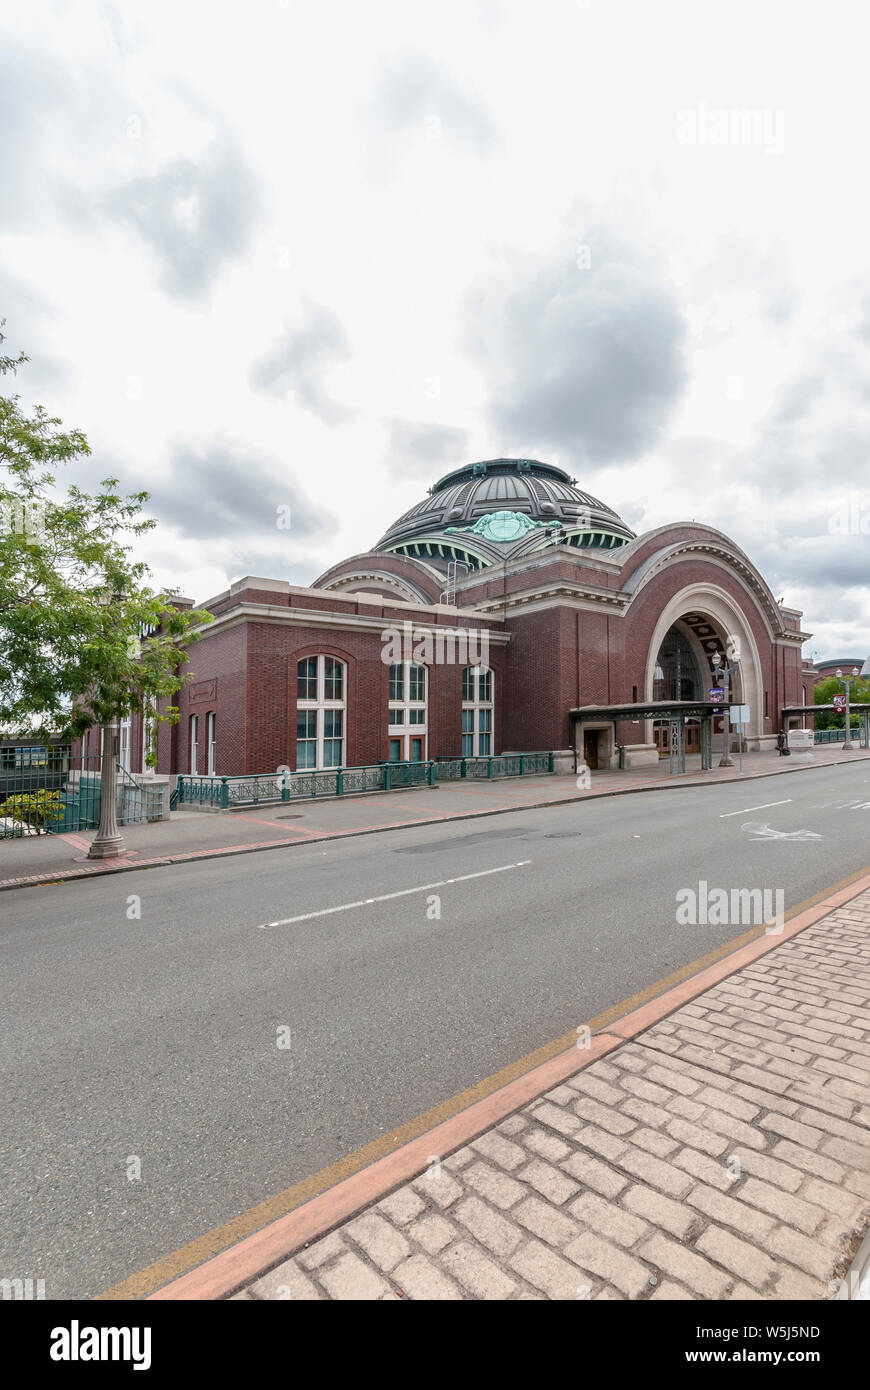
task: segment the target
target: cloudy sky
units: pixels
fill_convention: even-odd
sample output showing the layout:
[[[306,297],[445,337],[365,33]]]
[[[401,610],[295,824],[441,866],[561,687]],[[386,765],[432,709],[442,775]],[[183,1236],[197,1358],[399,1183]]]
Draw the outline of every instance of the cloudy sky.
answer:
[[[843,657],[870,651],[870,327],[864,6],[861,2],[638,0],[365,0],[118,0],[6,6],[0,37],[0,308],[10,345],[32,356],[17,389],[88,433],[94,456],[69,476],[84,485],[111,474],[131,490],[148,487],[158,526],[145,551],[157,580],[202,601],[247,572],[308,583],[337,559],[366,549],[444,472],[467,461],[507,454],[556,461],[639,530],[686,518],[713,523],[733,536],[815,635],[806,651]]]

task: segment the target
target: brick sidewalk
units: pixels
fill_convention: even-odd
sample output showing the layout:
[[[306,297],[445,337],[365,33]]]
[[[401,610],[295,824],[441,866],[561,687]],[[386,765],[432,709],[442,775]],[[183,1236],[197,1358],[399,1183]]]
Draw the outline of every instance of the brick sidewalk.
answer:
[[[866,891],[574,1075],[429,1169],[234,1295],[238,1299],[585,1299],[818,1300],[832,1297],[831,1282],[845,1273],[870,1212],[870,891]]]

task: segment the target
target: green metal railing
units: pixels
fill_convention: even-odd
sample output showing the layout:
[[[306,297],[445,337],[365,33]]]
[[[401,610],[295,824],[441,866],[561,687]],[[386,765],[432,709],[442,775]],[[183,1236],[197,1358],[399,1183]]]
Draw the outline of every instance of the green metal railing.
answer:
[[[426,785],[463,778],[497,778],[551,773],[553,769],[553,752],[544,752],[468,758],[445,758],[416,762],[391,762],[330,770],[301,770],[294,772],[218,777],[179,775],[173,804],[227,809],[237,806],[291,801],[326,796],[331,797],[370,791],[393,790],[403,787]]]
[[[461,778],[482,778],[487,779],[553,773],[553,752],[545,752],[450,758],[438,758],[437,763],[437,780],[455,780]]]
[[[845,728],[833,728],[831,729],[818,729],[814,731],[814,743],[819,744],[828,744],[843,743],[846,737]],[[860,729],[857,725],[852,727],[851,734],[851,738],[856,744],[859,741]]]
[[[67,745],[6,744],[0,748],[0,840],[42,834],[61,834],[98,828],[100,814],[101,780],[101,762],[99,753],[85,755]],[[125,825],[159,819],[162,814],[162,793],[120,765],[117,772],[117,813],[119,824]]]

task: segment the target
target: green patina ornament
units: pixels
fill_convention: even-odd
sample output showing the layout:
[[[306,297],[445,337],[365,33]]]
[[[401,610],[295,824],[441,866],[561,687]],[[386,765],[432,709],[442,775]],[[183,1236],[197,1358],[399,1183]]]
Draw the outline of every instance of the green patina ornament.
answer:
[[[483,515],[473,526],[460,528],[450,527],[446,528],[448,532],[457,533],[461,531],[476,534],[494,542],[508,542],[515,541],[534,529],[542,528],[544,523],[517,512],[506,510],[501,510]]]

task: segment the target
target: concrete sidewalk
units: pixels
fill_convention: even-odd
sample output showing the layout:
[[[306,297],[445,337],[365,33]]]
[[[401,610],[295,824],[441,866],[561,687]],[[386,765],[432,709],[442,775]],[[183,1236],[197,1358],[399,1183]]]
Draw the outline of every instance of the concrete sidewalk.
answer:
[[[94,832],[0,840],[0,889],[17,888],[232,854],[287,847],[301,843],[487,815],[634,792],[744,780],[869,759],[870,751],[844,751],[839,745],[820,745],[808,760],[768,753],[744,754],[742,777],[737,766],[700,772],[700,757],[689,758],[686,773],[670,777],[661,765],[625,772],[593,771],[589,788],[579,788],[575,776],[538,776],[487,781],[471,779],[400,791],[279,803],[220,814],[186,811],[173,812],[171,821],[129,826],[122,829],[129,853],[114,862],[88,861],[86,857]]]
[[[507,1300],[817,1300],[837,1297],[870,1216],[870,876],[794,917],[781,936],[763,936],[593,1035],[586,1050],[562,1054],[152,1295],[158,1299]]]

